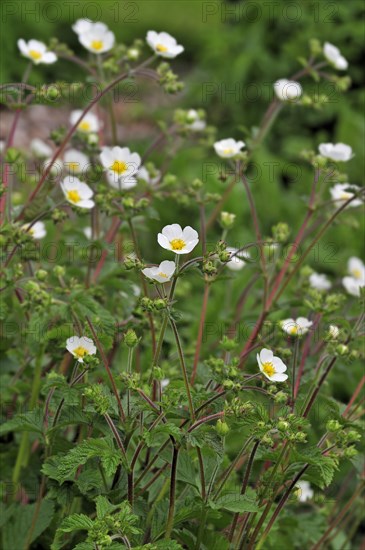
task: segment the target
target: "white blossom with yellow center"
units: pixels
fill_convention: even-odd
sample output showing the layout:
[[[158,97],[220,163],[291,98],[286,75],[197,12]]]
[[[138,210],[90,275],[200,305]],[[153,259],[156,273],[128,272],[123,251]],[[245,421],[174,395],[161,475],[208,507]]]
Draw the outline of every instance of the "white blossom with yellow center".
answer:
[[[299,82],[293,81],[286,79],[278,79],[274,84],[274,91],[277,97],[281,101],[287,101],[292,102],[300,98],[302,94],[302,88]]]
[[[342,281],[344,287],[349,294],[353,296],[359,297],[360,295],[361,288],[365,286],[365,266],[361,259],[356,257],[351,257],[348,261],[347,267],[349,275],[343,278]]]
[[[84,116],[78,125],[77,130],[80,132],[88,134],[95,133],[99,131],[100,125],[98,117],[92,113],[88,111]],[[83,111],[79,110],[73,110],[70,116],[70,122],[72,126],[77,123]]]
[[[107,173],[107,178],[110,185],[115,188],[121,190],[129,189],[133,187],[137,184],[136,176],[141,164],[141,159],[138,153],[132,153],[128,147],[121,148],[121,147],[116,146],[114,147],[103,147],[100,155],[100,159],[103,166]]]
[[[109,51],[113,48],[115,41],[115,36],[113,32],[109,30],[107,26],[103,23],[97,22],[86,22],[83,19],[83,23],[75,26],[75,28],[84,30],[76,31],[80,42],[88,51],[98,55]]]
[[[276,382],[283,382],[287,380],[288,376],[284,374],[287,369],[286,365],[283,362],[280,358],[275,356],[271,350],[264,348],[257,356],[257,360],[260,371],[271,381]]]
[[[146,38],[147,43],[155,53],[157,55],[166,58],[174,58],[178,55],[184,51],[184,46],[177,44],[176,39],[169,34],[165,32],[148,31]]]
[[[176,266],[174,261],[165,260],[161,262],[159,266],[152,267],[143,269],[142,272],[147,278],[154,280],[160,283],[166,283],[170,281],[175,271]]]
[[[214,147],[216,154],[222,158],[231,158],[239,154],[242,148],[245,147],[245,143],[242,141],[237,141],[232,138],[227,138],[214,143]]]
[[[90,164],[89,158],[83,153],[75,149],[70,149],[65,152],[63,161],[66,168],[69,172],[74,174],[83,173],[87,171]]]
[[[22,225],[22,229],[25,231],[35,239],[41,239],[45,237],[46,235],[46,230],[45,225],[42,221],[38,221],[31,225],[30,223]]]
[[[291,336],[302,336],[307,333],[309,329],[314,323],[306,318],[302,317],[298,317],[296,320],[289,318],[282,321],[280,323],[282,330]]]
[[[328,158],[336,162],[347,162],[352,158],[353,154],[351,146],[343,143],[339,143],[335,144],[331,143],[321,143],[318,148],[321,156]]]
[[[309,482],[302,480],[304,481],[300,481],[295,485],[296,489],[296,493],[297,497],[300,502],[305,502],[312,499],[314,495],[314,491],[313,491]]]
[[[95,204],[93,200],[91,200],[93,193],[92,189],[85,183],[80,181],[77,177],[72,176],[68,176],[62,181],[61,186],[62,190],[68,202],[80,208],[84,208],[89,209],[93,208]]]
[[[37,65],[42,63],[47,64],[51,64],[57,61],[57,55],[53,52],[47,51],[47,46],[43,43],[37,40],[32,39],[27,42],[23,39],[19,39],[17,43],[19,49],[22,55],[30,60]]]
[[[314,289],[321,291],[329,290],[330,289],[332,285],[331,283],[325,274],[321,274],[314,272],[310,275],[309,280],[310,286]]]
[[[197,231],[187,225],[183,230],[179,224],[172,224],[164,227],[161,233],[159,233],[157,239],[160,246],[177,254],[187,254],[191,252],[199,242],[199,237]]]
[[[341,54],[340,50],[335,46],[329,42],[325,42],[323,49],[323,53],[327,60],[330,62],[332,66],[339,70],[346,70],[348,67],[348,61]]]
[[[71,336],[73,337],[68,338],[66,342],[66,349],[76,358],[78,362],[83,363],[84,356],[95,355],[96,353],[96,348],[92,339],[88,338],[84,336],[80,337],[76,336]]]
[[[332,199],[337,207],[340,207],[345,202],[349,200],[360,190],[359,186],[347,183],[342,184],[337,184],[330,188],[330,192]],[[350,202],[347,207],[357,207],[363,204],[362,198],[356,198]]]

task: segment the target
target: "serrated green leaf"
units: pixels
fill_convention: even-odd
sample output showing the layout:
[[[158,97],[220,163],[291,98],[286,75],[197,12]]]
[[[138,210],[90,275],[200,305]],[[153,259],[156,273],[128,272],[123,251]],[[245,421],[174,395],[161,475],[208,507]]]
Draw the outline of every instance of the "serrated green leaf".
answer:
[[[256,501],[250,498],[245,495],[235,494],[226,494],[219,497],[214,503],[213,508],[224,509],[233,512],[241,513],[244,512],[255,512],[259,511],[259,507],[256,502]]]

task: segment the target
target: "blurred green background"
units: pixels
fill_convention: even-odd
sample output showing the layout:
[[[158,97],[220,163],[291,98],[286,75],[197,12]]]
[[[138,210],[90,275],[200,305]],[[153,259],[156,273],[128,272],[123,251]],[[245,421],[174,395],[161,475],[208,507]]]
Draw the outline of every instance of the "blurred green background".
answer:
[[[351,89],[345,94],[337,93],[328,83],[316,84],[308,77],[302,82],[305,92],[328,93],[330,102],[321,110],[286,106],[281,112],[261,148],[255,152],[250,170],[253,191],[264,236],[269,235],[272,226],[282,220],[290,224],[294,236],[305,213],[305,197],[308,193],[313,176],[311,168],[299,156],[302,149],[316,149],[320,142],[343,142],[352,146],[356,157],[344,166],[350,183],[361,185],[364,172],[363,146],[364,140],[364,75],[361,62],[364,52],[363,36],[364,32],[363,0],[332,1],[318,0],[313,1],[257,0],[231,2],[216,0],[173,0],[89,1],[5,0],[2,4],[2,82],[20,81],[27,62],[20,56],[16,43],[19,38],[34,38],[47,42],[53,36],[66,43],[80,56],[86,59],[87,55],[70,26],[81,16],[103,21],[114,31],[117,40],[129,45],[137,38],[144,38],[148,30],[167,31],[185,46],[185,52],[171,64],[186,83],[185,89],[176,97],[166,96],[151,83],[151,101],[147,85],[142,92],[148,104],[132,103],[124,105],[129,118],[145,121],[158,131],[157,119],[171,120],[175,108],[205,108],[209,124],[217,126],[217,138],[233,137],[244,140],[254,126],[258,126],[272,94],[272,85],[277,79],[288,77],[301,68],[297,58],[309,56],[309,40],[313,38],[334,43],[349,61],[348,73],[352,80]],[[352,255],[361,256],[364,222],[359,213],[350,209],[328,233],[309,262],[316,270],[331,275],[340,289],[340,277],[345,275],[347,258]],[[156,262],[167,257],[155,244],[156,234],[164,224],[176,222],[200,227],[197,205],[185,207],[165,201],[156,203],[160,218],[140,225],[142,252],[146,260]],[[187,184],[197,177],[202,177],[207,163],[218,162],[214,153],[193,142],[172,159],[170,171],[176,174],[181,182]],[[242,185],[238,184],[224,208],[237,214],[237,222],[229,244],[238,246],[253,240],[254,235],[247,202]],[[83,78],[78,68],[60,59],[55,65],[35,67],[31,76],[31,83],[65,80],[69,82]],[[228,297],[225,282],[215,286],[215,299],[210,302],[208,317],[215,319],[222,303],[238,296],[250,276],[250,268],[236,279]],[[151,135],[123,143],[142,153],[151,141]],[[209,191],[224,192],[225,183],[212,176],[205,179]],[[217,225],[208,236],[208,241],[214,242],[221,234]],[[194,305],[184,304],[196,324],[198,315]],[[195,279],[197,295],[201,296],[202,281]],[[164,157],[161,152],[153,157],[158,167]],[[330,199],[327,188],[323,197]]]

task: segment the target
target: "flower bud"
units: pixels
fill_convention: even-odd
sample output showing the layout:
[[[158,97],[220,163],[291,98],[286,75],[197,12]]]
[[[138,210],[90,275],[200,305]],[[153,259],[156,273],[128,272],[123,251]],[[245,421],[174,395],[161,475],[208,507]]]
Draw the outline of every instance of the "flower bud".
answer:
[[[336,420],[332,419],[327,422],[326,427],[327,431],[331,432],[335,432],[341,429],[342,427],[341,423]]]
[[[39,284],[32,280],[28,280],[25,285],[24,287],[27,292],[39,292],[40,290]]]
[[[215,429],[216,429],[217,433],[223,437],[230,431],[228,424],[220,419],[218,419]]]
[[[278,430],[281,431],[286,431],[289,427],[289,423],[283,420],[280,420],[277,425]]]
[[[340,331],[340,329],[335,325],[330,325],[329,328],[328,333],[329,331],[329,336],[333,339],[337,339],[339,335]]]
[[[350,446],[344,450],[344,456],[347,458],[351,458],[355,457],[358,453],[357,449],[353,446]]]
[[[349,350],[348,346],[344,344],[341,344],[336,347],[336,351],[340,356],[344,356],[348,354]]]
[[[235,214],[224,211],[222,212],[221,213],[220,220],[221,226],[225,229],[230,229],[233,225],[235,221],[236,216]]]
[[[132,348],[136,346],[138,344],[139,340],[134,330],[132,329],[127,329],[129,330],[125,333],[124,340],[125,344],[130,348]]]
[[[224,350],[228,352],[232,351],[236,348],[237,344],[237,342],[233,339],[231,339],[225,335],[224,335],[221,341],[220,340],[220,344]]]
[[[63,277],[65,274],[65,268],[62,266],[58,265],[54,267],[53,271],[55,275],[55,276],[59,277]]]
[[[48,272],[44,270],[40,269],[41,270],[37,270],[35,274],[36,278],[40,281],[45,281],[48,275]]]

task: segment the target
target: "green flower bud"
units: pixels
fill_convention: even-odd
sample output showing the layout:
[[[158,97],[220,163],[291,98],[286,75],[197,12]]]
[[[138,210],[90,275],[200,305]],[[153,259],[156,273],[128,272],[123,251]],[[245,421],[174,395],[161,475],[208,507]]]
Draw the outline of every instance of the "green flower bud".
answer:
[[[53,271],[55,275],[55,276],[59,277],[63,277],[65,274],[65,268],[62,266],[58,265],[54,267]]]
[[[272,233],[274,240],[275,241],[282,242],[286,242],[290,234],[290,230],[288,224],[280,222],[276,225],[272,227]]]
[[[138,344],[139,340],[134,330],[133,329],[129,329],[125,334],[124,339],[125,344],[130,348],[133,348]]]
[[[220,419],[219,418],[217,422],[215,428],[218,434],[223,437],[230,431],[228,424]]]
[[[192,183],[192,187],[194,190],[198,190],[203,187],[203,182],[199,179],[195,179]]]
[[[30,280],[26,282],[24,287],[26,291],[30,293],[33,292],[40,292],[40,289],[39,284],[32,280]]]
[[[336,347],[336,351],[340,356],[344,356],[348,354],[349,350],[348,346],[344,344],[341,344]]]
[[[221,226],[225,229],[230,229],[234,224],[236,216],[235,214],[224,211],[222,213],[221,211],[220,222]]]
[[[300,442],[306,442],[307,438],[307,435],[303,432],[298,432],[294,435],[295,441]]]
[[[48,273],[47,271],[40,269],[41,270],[37,270],[35,274],[36,277],[39,281],[43,281],[47,279]]]
[[[355,457],[358,453],[357,449],[353,446],[350,446],[344,450],[344,456],[347,458],[351,458]]]
[[[361,440],[361,436],[357,431],[353,430],[352,430],[347,433],[347,440],[350,442],[355,442]]]
[[[327,431],[332,432],[336,432],[343,428],[342,427],[341,423],[336,420],[332,419],[327,422],[326,427]]]
[[[166,301],[163,299],[158,299],[154,300],[154,306],[157,310],[161,310],[166,308]]]
[[[20,152],[15,148],[11,147],[6,150],[5,158],[5,162],[10,163],[14,163],[19,158],[20,154]]]
[[[220,344],[225,351],[229,352],[234,350],[237,346],[237,342],[233,339],[231,339],[225,335],[224,335],[221,341],[220,340]]]
[[[94,146],[98,145],[99,141],[99,137],[98,135],[94,133],[90,133],[89,135],[88,133],[87,140],[88,144],[93,147]]]
[[[279,431],[286,431],[289,427],[289,423],[283,420],[282,420],[278,422],[277,427]]]

